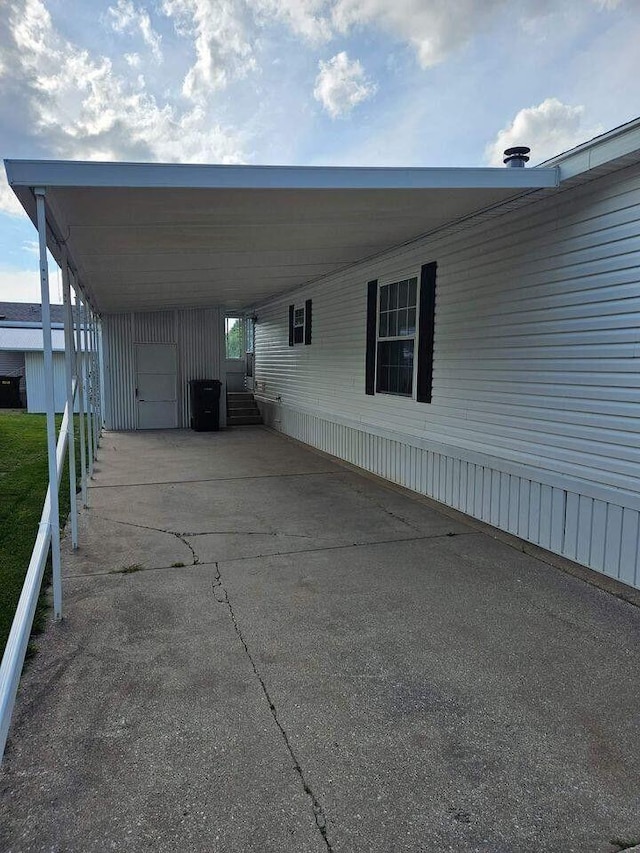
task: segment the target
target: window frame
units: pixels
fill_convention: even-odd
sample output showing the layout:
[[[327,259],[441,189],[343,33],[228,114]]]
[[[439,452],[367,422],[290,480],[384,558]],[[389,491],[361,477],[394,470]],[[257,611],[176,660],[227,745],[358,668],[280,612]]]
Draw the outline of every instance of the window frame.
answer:
[[[306,319],[306,306],[303,304],[300,308],[294,305],[293,322],[293,346],[304,344]],[[301,311],[302,321],[297,323],[296,317]],[[296,340],[296,331],[300,329],[300,340]]]
[[[419,341],[420,294],[421,286],[421,267],[409,267],[379,277],[377,282],[375,324],[375,358],[374,391],[375,395],[383,395],[389,397],[417,401],[417,392]],[[381,300],[382,289],[391,285],[414,279],[416,284],[415,325],[413,335],[380,336]],[[378,390],[379,352],[379,343],[384,342],[402,341],[413,340],[413,360],[411,386],[411,394],[404,394],[399,392]]]

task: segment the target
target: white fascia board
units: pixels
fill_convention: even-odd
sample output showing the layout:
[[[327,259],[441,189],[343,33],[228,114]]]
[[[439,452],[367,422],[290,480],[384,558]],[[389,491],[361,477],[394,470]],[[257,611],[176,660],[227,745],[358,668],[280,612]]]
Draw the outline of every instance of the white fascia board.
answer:
[[[81,187],[205,189],[316,189],[320,190],[369,189],[539,189],[557,187],[559,178],[556,168],[426,168],[251,166],[115,163],[60,161],[5,160],[7,179],[12,187]]]
[[[543,163],[532,170],[552,168],[558,168],[561,183],[576,176],[630,155],[637,154],[640,161],[640,117],[617,128],[613,129]]]

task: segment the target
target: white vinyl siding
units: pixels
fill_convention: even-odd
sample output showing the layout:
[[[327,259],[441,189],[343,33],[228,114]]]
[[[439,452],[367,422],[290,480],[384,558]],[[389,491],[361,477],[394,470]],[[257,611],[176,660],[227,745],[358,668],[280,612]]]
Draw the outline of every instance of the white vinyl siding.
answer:
[[[24,352],[4,351],[0,350],[0,376],[12,376],[10,377],[20,376],[20,382],[19,387],[21,397],[24,402],[25,394],[25,357]]]
[[[486,222],[404,247],[300,290],[294,299],[314,298],[314,348],[305,351],[287,346],[286,299],[257,307],[256,348],[256,388],[271,424],[321,447],[319,418],[335,430],[334,442],[323,433],[323,449],[584,563],[637,585],[638,513],[640,502],[640,168],[634,166]],[[366,283],[433,261],[438,262],[432,404],[427,406],[408,398],[365,395]],[[403,449],[402,462],[390,463],[393,441]],[[381,441],[376,450],[358,450],[358,442]],[[474,480],[473,500],[469,496],[469,470]],[[450,491],[440,485],[439,464]],[[413,465],[426,468],[419,478]]]
[[[24,352],[0,351],[0,376],[24,376]]]

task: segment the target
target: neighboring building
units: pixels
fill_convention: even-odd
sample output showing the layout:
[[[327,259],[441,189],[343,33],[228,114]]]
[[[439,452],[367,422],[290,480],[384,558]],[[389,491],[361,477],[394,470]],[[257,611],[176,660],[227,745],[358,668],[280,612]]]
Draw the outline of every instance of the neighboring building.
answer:
[[[53,233],[69,235],[64,243],[93,309],[101,315],[105,353],[106,425],[113,430],[188,425],[187,380],[214,377],[225,383],[224,317],[255,318],[254,388],[265,422],[288,435],[635,587],[640,585],[640,119],[535,168],[475,169],[331,169],[7,162],[10,183],[34,220],[33,187],[47,187]],[[49,243],[55,258],[63,258],[59,245]]]
[[[41,305],[32,303],[0,302],[0,376],[20,377],[20,392],[22,404],[31,413],[43,413],[45,409],[44,364],[41,309]],[[63,305],[51,305],[52,341],[54,355],[55,391],[56,412],[63,412],[66,400],[64,356]]]

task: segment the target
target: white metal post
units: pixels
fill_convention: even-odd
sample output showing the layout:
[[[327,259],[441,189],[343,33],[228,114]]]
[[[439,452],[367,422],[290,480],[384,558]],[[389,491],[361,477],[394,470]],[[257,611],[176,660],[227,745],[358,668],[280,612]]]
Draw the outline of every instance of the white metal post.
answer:
[[[92,389],[91,362],[90,341],[88,327],[88,307],[86,301],[83,304],[83,336],[85,356],[86,398],[85,396],[87,416],[87,430],[88,474],[90,478],[93,476],[93,431],[92,408]]]
[[[86,468],[85,401],[84,364],[85,359],[82,347],[82,337],[81,333],[82,321],[82,316],[81,303],[77,288],[79,283],[75,280],[76,290],[75,300],[76,306],[76,318],[77,338],[79,357],[77,373],[79,409],[80,441],[82,501],[84,507],[87,508],[87,466]]]
[[[100,388],[98,362],[97,329],[97,320],[96,315],[92,310],[92,323],[91,327],[92,331],[92,352],[93,374],[94,422],[94,455],[97,455],[99,443],[101,425],[100,418]]]
[[[96,313],[96,377],[98,393],[98,441],[100,441],[104,424],[104,413],[103,409],[104,403],[103,371],[102,356],[102,340],[101,321]]]
[[[35,192],[37,208],[37,223],[39,239],[39,249],[44,360],[49,482],[51,504],[50,521],[52,564],[52,575],[54,606],[54,618],[59,621],[62,617],[62,597],[58,485],[56,455],[55,404],[50,302],[47,251],[45,192],[44,188],[37,188]]]
[[[63,259],[62,274],[63,287],[65,346],[65,363],[67,402],[69,423],[68,444],[70,506],[72,545],[75,550],[78,546],[78,527],[76,481],[75,438],[74,395],[73,382],[74,376],[77,372],[76,367],[75,347],[68,263],[65,250]]]

